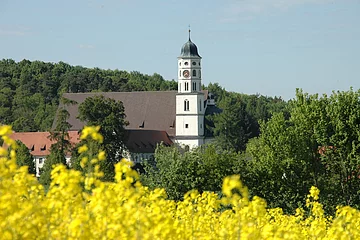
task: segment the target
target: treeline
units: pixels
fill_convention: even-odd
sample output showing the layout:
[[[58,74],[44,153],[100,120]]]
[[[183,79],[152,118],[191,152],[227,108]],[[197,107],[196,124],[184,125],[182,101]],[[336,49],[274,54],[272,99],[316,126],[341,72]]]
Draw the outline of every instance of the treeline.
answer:
[[[231,116],[232,106],[242,105],[235,102],[224,109],[223,113],[217,115],[221,120],[220,125],[215,124],[215,129],[224,125],[233,128],[215,135],[215,142],[212,146],[185,153],[176,148],[159,148],[156,153],[156,167],[146,166],[147,173],[142,175],[142,180],[144,184],[152,188],[165,188],[171,199],[182,199],[184,193],[194,188],[200,191],[221,191],[221,179],[228,175],[235,174],[240,174],[243,181],[248,188],[252,196],[259,196],[266,199],[269,207],[280,207],[288,213],[295,213],[297,207],[303,206],[311,185],[320,188],[320,202],[326,205],[325,209],[328,214],[333,214],[338,206],[351,206],[360,209],[360,90],[356,91],[351,90],[344,92],[335,92],[330,96],[309,95],[298,90],[295,98],[288,103],[285,110],[273,114],[268,121],[260,121],[259,136],[252,138],[249,134],[257,135],[250,131],[247,136],[245,124],[237,128],[231,125],[241,118]],[[244,111],[239,116],[248,115],[255,116]],[[243,147],[245,141],[240,140],[246,138],[251,138]],[[245,105],[238,109],[247,109]]]
[[[177,84],[174,80],[168,81],[158,74],[146,75],[135,71],[131,72],[116,70],[105,70],[97,68],[87,68],[79,66],[72,66],[63,62],[55,63],[47,63],[40,61],[32,61],[24,60],[17,62],[10,59],[4,59],[0,61],[0,124],[8,124],[12,125],[15,131],[46,131],[51,128],[59,102],[61,95],[65,92],[71,92],[76,93],[81,92],[104,91],[150,91],[177,90]]]

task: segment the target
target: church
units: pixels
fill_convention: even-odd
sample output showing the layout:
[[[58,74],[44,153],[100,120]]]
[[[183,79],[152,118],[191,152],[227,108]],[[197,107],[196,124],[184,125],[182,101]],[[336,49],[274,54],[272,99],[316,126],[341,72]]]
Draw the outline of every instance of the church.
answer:
[[[79,105],[87,98],[97,95],[102,95],[106,98],[110,98],[123,103],[127,120],[130,124],[125,127],[127,134],[126,146],[128,150],[128,158],[136,163],[142,162],[143,160],[153,158],[154,153],[158,144],[162,144],[168,146],[175,144],[188,149],[196,148],[213,140],[211,133],[207,128],[211,123],[206,120],[205,116],[221,112],[216,106],[212,94],[207,91],[202,89],[202,70],[201,61],[202,57],[199,54],[197,46],[191,41],[189,29],[189,40],[182,46],[180,55],[177,59],[178,71],[178,91],[154,91],[132,92],[103,92],[81,93],[64,93],[63,97],[70,100],[75,104],[65,105],[60,104],[59,108],[65,108],[70,114],[68,122],[71,126],[70,132],[74,143],[79,142],[78,133],[85,124],[77,118],[79,114],[78,109]],[[28,147],[35,160],[37,172],[38,173],[48,153],[43,149],[49,149],[52,143],[47,139],[48,133],[39,133],[14,133],[13,136],[17,140],[23,140],[24,144]],[[72,156],[67,156],[68,161]]]
[[[126,127],[128,138],[126,145],[130,153],[131,160],[137,162],[141,159],[149,159],[153,154],[158,143],[159,144],[170,145],[174,144],[191,149],[207,143],[213,140],[213,136],[205,129],[209,123],[205,120],[205,115],[217,113],[221,110],[216,107],[212,94],[207,91],[202,89],[202,73],[201,58],[197,46],[191,41],[189,29],[189,40],[182,46],[180,55],[177,59],[178,71],[178,91],[110,92],[82,93],[66,93],[62,96],[76,103],[72,105],[61,105],[58,107],[64,107],[70,114],[68,121],[71,125],[71,131],[80,131],[85,124],[76,118],[79,114],[78,107],[86,98],[99,95],[119,101],[123,103],[125,109],[126,119],[130,124]]]

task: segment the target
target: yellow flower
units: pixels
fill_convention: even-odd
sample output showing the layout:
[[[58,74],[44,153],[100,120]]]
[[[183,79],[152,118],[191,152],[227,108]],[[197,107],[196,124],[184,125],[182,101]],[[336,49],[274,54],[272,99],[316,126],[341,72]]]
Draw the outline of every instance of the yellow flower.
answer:
[[[78,148],[78,153],[80,153],[80,154],[84,152],[88,151],[88,148],[86,144],[81,146]]]
[[[166,198],[167,194],[164,189],[151,190],[140,183],[138,173],[131,168],[132,163],[125,159],[115,165],[115,182],[103,182],[99,179],[104,175],[100,170],[99,161],[105,159],[105,153],[101,150],[96,157],[90,156],[81,159],[80,164],[83,167],[89,166],[89,170],[84,177],[81,172],[70,169],[63,165],[56,165],[51,173],[52,180],[49,189],[45,192],[43,187],[34,176],[30,175],[25,167],[18,168],[13,160],[9,160],[4,150],[0,150],[0,188],[0,225],[1,239],[143,239],[147,240],[158,239],[268,239],[360,239],[360,211],[349,206],[337,207],[336,215],[332,217],[325,217],[322,204],[318,201],[319,189],[311,187],[306,203],[310,209],[309,214],[299,207],[294,215],[284,213],[281,208],[268,209],[265,200],[258,197],[249,198],[247,188],[241,183],[239,175],[226,177],[223,182],[224,197],[220,198],[216,193],[210,192],[200,193],[196,190],[190,191],[184,196],[184,200],[175,202]],[[85,132],[86,138],[98,133],[99,128],[86,128]],[[91,168],[88,164],[89,158],[94,165]],[[8,135],[9,130],[0,129]],[[16,157],[14,152],[12,157]]]
[[[105,151],[100,151],[98,154],[98,158],[101,162],[102,161],[106,159]]]
[[[9,135],[12,133],[12,129],[11,126],[5,125],[4,126],[0,126],[0,136]]]
[[[318,200],[319,199],[319,195],[320,191],[319,189],[313,186],[312,186],[310,190],[310,195],[314,200]]]

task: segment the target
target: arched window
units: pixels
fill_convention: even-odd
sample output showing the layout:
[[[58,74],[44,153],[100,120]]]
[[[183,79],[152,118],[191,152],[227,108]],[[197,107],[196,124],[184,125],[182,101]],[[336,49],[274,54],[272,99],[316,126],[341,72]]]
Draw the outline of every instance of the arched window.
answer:
[[[196,70],[193,70],[193,75],[195,78],[196,74]]]
[[[187,82],[185,82],[185,91],[188,91],[189,87],[189,83]]]
[[[181,77],[181,69],[179,72],[179,76]]]
[[[184,111],[189,111],[189,102],[186,98],[184,101]]]
[[[201,100],[199,100],[199,101],[199,110],[201,111],[202,110],[201,105],[202,107]]]
[[[199,70],[199,79],[201,76],[201,70]]]
[[[193,86],[192,87],[195,92],[196,90],[196,82],[193,82]]]

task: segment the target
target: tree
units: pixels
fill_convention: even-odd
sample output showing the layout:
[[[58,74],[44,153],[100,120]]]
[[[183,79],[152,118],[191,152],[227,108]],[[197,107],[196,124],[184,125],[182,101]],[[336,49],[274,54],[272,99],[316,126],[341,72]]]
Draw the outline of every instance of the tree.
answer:
[[[215,127],[213,131],[218,145],[224,149],[237,151],[236,152],[245,150],[246,144],[251,137],[257,136],[258,132],[258,126],[256,121],[246,110],[246,106],[244,102],[238,97],[234,96],[230,96],[226,98],[223,104],[223,109],[222,113],[214,115],[214,123]]]
[[[47,189],[49,186],[51,182],[51,172],[54,166],[58,164],[62,164],[66,165],[66,159],[64,155],[60,150],[59,148],[52,145],[50,149],[50,153],[47,157],[44,163],[44,165],[41,171],[39,182]]]
[[[200,193],[204,191],[211,191],[220,192],[223,178],[234,173],[233,167],[235,162],[239,160],[239,155],[232,152],[218,152],[213,145],[209,145],[206,149],[199,148],[190,152],[181,153],[179,149],[175,147],[168,147],[160,146],[156,149],[155,156],[156,161],[155,166],[147,164],[145,168],[146,173],[141,175],[141,182],[152,189],[157,188],[164,188],[166,191],[170,199],[181,200],[185,193],[193,189],[197,189]]]
[[[329,98],[326,94],[322,96],[305,94],[301,90],[297,90],[296,99],[289,102],[290,118],[286,118],[283,114],[275,114],[270,121],[261,125],[261,133],[259,138],[249,143],[247,149],[251,156],[252,174],[253,183],[249,186],[255,194],[267,199],[271,207],[282,207],[289,211],[294,211],[298,204],[304,200],[307,194],[307,190],[313,185],[319,188],[324,202],[328,206],[326,210],[332,212],[336,205],[347,205],[359,207],[360,203],[358,186],[360,182],[360,173],[359,169],[360,163],[360,91],[355,92],[351,89],[350,91],[333,93]]]
[[[101,147],[105,150],[108,164],[111,166],[106,169],[112,172],[111,174],[104,174],[108,176],[107,180],[112,180],[113,169],[113,165],[121,160],[123,152],[126,150],[125,142],[126,144],[126,137],[125,126],[129,125],[125,118],[126,117],[124,107],[121,101],[117,101],[113,99],[107,98],[101,95],[87,98],[84,102],[80,104],[79,109],[79,114],[78,118],[89,126],[101,126],[100,130],[99,132],[103,135],[104,139],[103,143]]]
[[[52,167],[57,164],[62,164],[67,166],[66,158],[66,154],[71,151],[71,145],[68,132],[71,126],[67,121],[69,114],[67,110],[63,108],[59,108],[58,115],[56,121],[56,125],[54,130],[50,132],[49,138],[54,142],[50,148],[50,155],[46,159],[40,177],[40,181],[44,186],[48,186],[51,181],[51,175]],[[64,98],[63,102],[66,103],[66,101]]]
[[[33,156],[31,155],[29,150],[25,144],[18,140],[17,142],[18,146],[17,150],[16,148],[17,160],[17,165],[20,166],[28,166],[28,172],[31,174],[36,174],[36,168]]]

